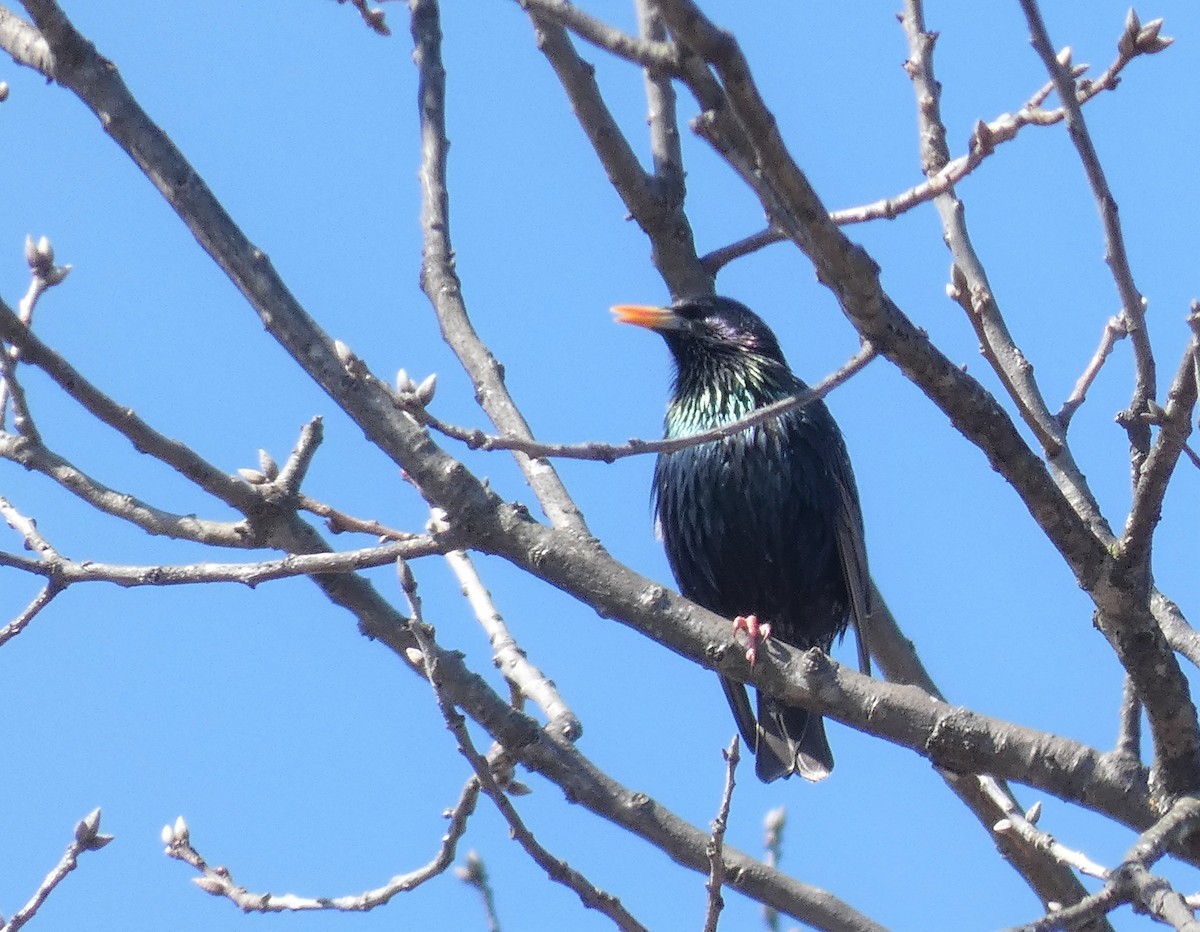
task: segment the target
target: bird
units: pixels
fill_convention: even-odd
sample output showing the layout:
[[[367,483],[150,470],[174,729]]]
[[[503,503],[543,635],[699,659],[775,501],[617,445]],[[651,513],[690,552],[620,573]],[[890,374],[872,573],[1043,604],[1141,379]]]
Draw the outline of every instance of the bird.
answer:
[[[824,403],[817,399],[725,437],[659,455],[652,480],[656,526],[679,590],[686,598],[728,619],[747,634],[747,660],[754,665],[760,645],[769,637],[801,649],[817,647],[827,652],[853,621],[858,639],[860,666],[870,669],[864,624],[870,609],[864,526],[855,479],[842,434]],[[790,370],[775,334],[756,313],[732,298],[705,295],[680,298],[668,306],[618,305],[612,309],[617,321],[653,330],[664,338],[674,363],[673,386],[665,417],[666,438],[681,438],[737,421],[760,408],[804,392],[808,386]],[[741,735],[754,754],[756,775],[765,783],[796,774],[814,783],[828,777],[834,764],[821,715],[758,692],[754,710],[742,683],[720,678]]]

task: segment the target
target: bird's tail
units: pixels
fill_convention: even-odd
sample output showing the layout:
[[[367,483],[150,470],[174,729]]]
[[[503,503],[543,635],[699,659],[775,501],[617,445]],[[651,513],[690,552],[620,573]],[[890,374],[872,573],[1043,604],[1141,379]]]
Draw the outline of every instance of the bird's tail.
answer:
[[[822,717],[801,708],[782,706],[774,699],[759,692],[757,697],[756,774],[765,783],[795,773],[812,782],[817,782],[829,776],[834,766],[833,756],[827,740]]]

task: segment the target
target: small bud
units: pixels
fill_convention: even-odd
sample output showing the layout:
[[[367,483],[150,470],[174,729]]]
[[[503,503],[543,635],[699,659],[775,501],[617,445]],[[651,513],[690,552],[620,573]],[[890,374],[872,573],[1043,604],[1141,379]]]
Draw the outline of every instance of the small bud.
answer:
[[[1156,54],[1173,44],[1174,38],[1159,35],[1164,21],[1161,17],[1145,25],[1139,32],[1136,38],[1135,43],[1138,52],[1145,54]]]
[[[510,780],[508,784],[505,788],[505,792],[509,795],[514,797],[518,797],[530,795],[533,791],[531,787],[524,783],[516,780]]]
[[[202,890],[213,895],[223,895],[224,886],[218,879],[207,876],[193,878],[193,882]]]
[[[97,851],[102,849],[114,840],[115,836],[108,834],[96,834],[87,845],[87,849],[93,851]]]
[[[1141,29],[1140,19],[1134,8],[1130,7],[1128,11],[1124,26],[1125,32],[1132,35],[1136,35]]]
[[[349,366],[356,358],[354,354],[346,343],[340,340],[334,340],[334,347],[335,354],[343,366]]]
[[[456,874],[464,882],[476,885],[481,885],[487,882],[487,873],[482,859],[476,851],[472,850],[467,853],[465,866],[454,870]]]
[[[979,151],[985,154],[991,153],[995,146],[994,134],[985,122],[981,120],[977,120],[968,144],[971,151]]]
[[[402,368],[397,371],[396,382],[397,390],[404,393],[410,393],[415,392],[417,386],[404,368]]]
[[[436,384],[437,378],[436,373],[431,373],[416,388],[415,393],[417,398],[424,407],[432,402],[436,391]]]
[[[75,831],[75,839],[77,843],[89,847],[92,841],[96,838],[100,823],[101,809],[96,808],[77,824]]]
[[[268,452],[263,449],[259,449],[258,454],[260,468],[265,477],[271,480],[277,479],[279,472],[278,465]]]
[[[1070,46],[1066,46],[1057,54],[1056,59],[1061,66],[1069,71],[1071,68],[1072,50]]]
[[[1118,51],[1121,57],[1130,58],[1137,53],[1137,40],[1141,27],[1140,20],[1132,6],[1128,11],[1123,31],[1118,43]]]
[[[416,588],[416,581],[410,566],[405,560],[398,559],[396,564],[399,581],[402,588],[406,593],[412,593]]]
[[[36,245],[31,235],[27,234],[24,243],[24,256],[27,263],[31,268],[36,266],[38,262],[38,257]]]
[[[70,263],[62,266],[52,266],[44,275],[46,281],[49,286],[54,286],[60,284],[68,275],[73,267]]]
[[[1006,818],[998,821],[993,825],[993,831],[998,834],[1005,833],[1012,829],[1012,822]]]
[[[764,829],[769,833],[778,833],[784,829],[786,822],[786,809],[782,805],[769,810],[764,818]]]
[[[405,649],[405,655],[409,662],[415,666],[424,666],[424,655],[422,651],[414,647],[409,647]]]
[[[179,815],[176,820],[173,827],[174,833],[174,838],[181,844],[187,843],[189,836],[189,830],[183,816]]]
[[[237,471],[240,477],[248,483],[254,485],[263,484],[268,481],[268,477],[261,471],[249,468],[239,468]]]
[[[160,837],[163,843],[169,846],[173,844],[175,840],[175,835],[171,825],[164,825],[160,833]]]
[[[5,102],[8,98],[10,89],[8,83],[0,80],[0,102]]]
[[[1042,812],[1042,804],[1040,800],[1038,800],[1030,806],[1025,815],[1026,820],[1032,824],[1036,824],[1040,817]]]

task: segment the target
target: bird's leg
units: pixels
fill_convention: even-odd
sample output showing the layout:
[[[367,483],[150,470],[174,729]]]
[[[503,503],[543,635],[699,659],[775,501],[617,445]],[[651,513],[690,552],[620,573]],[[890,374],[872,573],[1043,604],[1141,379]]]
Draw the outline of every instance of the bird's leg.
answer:
[[[771,635],[771,623],[760,623],[756,615],[738,615],[733,622],[734,632],[745,631],[747,638],[747,647],[745,655],[747,661],[752,668],[756,663],[759,645],[769,639]]]

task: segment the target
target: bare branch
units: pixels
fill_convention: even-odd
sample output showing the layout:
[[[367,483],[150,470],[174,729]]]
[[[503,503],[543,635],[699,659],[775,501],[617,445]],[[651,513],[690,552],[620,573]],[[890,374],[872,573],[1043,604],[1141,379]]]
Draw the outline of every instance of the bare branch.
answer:
[[[496,667],[519,694],[534,701],[550,721],[548,726],[567,740],[574,742],[582,735],[582,725],[565,702],[552,681],[533,665],[511,635],[468,554],[460,549],[445,553],[445,559],[453,571],[481,626],[488,635]],[[434,511],[431,528],[435,533],[448,530],[444,513],[439,509]]]
[[[589,139],[609,179],[634,219],[649,238],[652,248],[652,260],[666,281],[671,293],[676,296],[712,293],[713,278],[697,257],[690,223],[682,208],[682,189],[670,186],[664,189],[660,178],[647,174],[604,101],[595,80],[593,68],[578,55],[564,27],[539,11],[542,4],[530,4],[530,12],[540,49],[549,61],[569,98],[579,122]]]
[[[783,833],[786,823],[786,810],[784,806],[778,806],[768,811],[763,820],[764,835],[763,839],[764,853],[764,862],[772,868],[777,868],[782,858],[783,840]],[[763,910],[764,921],[769,932],[779,932],[780,928],[779,912],[769,905],[764,905]]]
[[[36,28],[6,8],[0,6],[0,47],[9,53],[16,63],[34,69],[48,79],[52,79],[54,75],[54,58],[46,41]]]
[[[1081,110],[1074,81],[1066,65],[1055,52],[1035,0],[1020,0],[1031,34],[1032,43],[1055,85],[1065,116],[1068,132],[1075,146],[1092,189],[1103,222],[1107,261],[1110,267],[1122,306],[1122,315],[1132,340],[1136,372],[1136,385],[1129,409],[1130,422],[1126,425],[1131,438],[1134,482],[1138,481],[1149,443],[1149,428],[1133,422],[1157,396],[1155,363],[1146,326],[1145,302],[1134,281],[1125,246],[1116,201],[1109,187]],[[1140,23],[1131,38],[1127,33],[1118,45],[1119,54],[1130,57],[1161,51],[1170,41],[1159,37],[1156,28],[1146,43],[1139,40]]]
[[[1040,89],[1015,113],[1005,113],[987,123],[978,122],[971,137],[971,146],[966,154],[950,160],[946,149],[940,166],[922,182],[896,195],[863,205],[830,211],[829,218],[836,225],[849,225],[883,219],[891,220],[946,193],[975,170],[1004,143],[1013,140],[1024,126],[1050,126],[1062,121],[1066,115],[1063,109],[1044,110],[1039,105],[1054,88],[1049,82]],[[707,254],[701,260],[713,275],[731,261],[788,238],[786,233],[774,226]],[[1120,56],[1095,80],[1081,80],[1078,93],[1079,104],[1084,104],[1103,91],[1114,89],[1124,68],[1133,59]],[[1087,66],[1080,65],[1072,69],[1072,77],[1079,78],[1086,72]],[[908,68],[915,64],[910,58]]]
[[[1141,739],[1142,735],[1141,724],[1142,707],[1132,678],[1126,676],[1124,680],[1119,722],[1118,738],[1114,753],[1124,756],[1141,766]]]
[[[551,22],[566,28],[591,44],[658,74],[668,76],[677,72],[679,67],[673,46],[653,29],[644,30],[642,38],[632,36],[597,19],[575,5],[564,0],[516,0],[536,21],[544,23]],[[644,0],[639,0],[639,18],[649,13]],[[647,20],[639,19],[644,27]]]
[[[344,574],[391,564],[398,558],[412,559],[445,553],[447,544],[429,536],[415,536],[408,539],[351,551],[290,554],[282,558],[250,563],[199,563],[180,565],[145,565],[111,564],[93,561],[75,561],[56,555],[41,562],[27,561],[0,552],[0,564],[45,577],[63,588],[76,583],[106,582],[125,587],[192,585],[206,583],[238,583],[252,588],[263,583],[280,579],[321,574]],[[0,498],[0,510],[7,504]]]
[[[1120,563],[1148,574],[1153,533],[1161,517],[1162,502],[1169,482],[1187,439],[1192,432],[1193,414],[1197,399],[1196,367],[1200,364],[1200,305],[1195,304],[1187,319],[1192,336],[1168,393],[1166,407],[1157,412],[1154,421],[1160,425],[1157,437],[1136,477],[1133,501],[1120,544]]]
[[[964,207],[952,187],[948,186],[933,200],[942,222],[944,239],[954,259],[949,295],[962,306],[977,333],[982,351],[1044,451],[1052,476],[1073,507],[1094,532],[1109,540],[1112,536],[1080,467],[1076,464],[1067,442],[1064,425],[1052,416],[1034,376],[1033,367],[1018,348],[1001,313],[983,265],[968,232]],[[950,163],[945,127],[941,117],[940,104],[941,85],[934,76],[933,56],[937,35],[926,28],[921,0],[906,0],[901,21],[908,40],[909,56],[904,68],[911,79],[917,99],[917,112],[920,131],[920,155],[923,172],[931,178],[939,177]],[[993,147],[991,128],[979,123],[973,137],[976,152]]]
[[[723,857],[723,846],[735,781],[735,772],[740,759],[738,734],[735,734],[723,755],[726,761],[726,778],[719,808],[712,825],[711,837],[707,850],[710,863],[709,879],[706,885],[708,896],[704,932],[717,932],[720,914],[724,907],[721,891],[725,875],[725,867]]]
[[[113,836],[99,833],[101,811],[98,807],[76,825],[74,837],[58,864],[49,872],[31,899],[12,916],[6,924],[0,921],[0,932],[16,932],[34,917],[53,891],[77,865],[79,857],[83,852],[100,850],[113,840]]]
[[[252,509],[256,497],[244,483],[218,470],[202,459],[184,444],[166,437],[149,426],[129,408],[120,406],[90,383],[84,376],[28,329],[9,308],[0,301],[0,338],[19,350],[22,360],[41,369],[91,414],[126,437],[137,450],[151,455],[180,472],[207,492],[241,510]]]
[[[357,518],[301,493],[297,500],[298,509],[323,517],[331,533],[336,534],[351,532],[370,534],[385,540],[401,540],[410,539],[415,536],[412,532],[403,531],[386,526],[377,520]]]
[[[154,507],[130,494],[110,488],[28,436],[17,436],[0,433],[0,457],[19,464],[30,470],[43,474],[97,510],[133,524],[150,534],[238,548],[261,546],[248,521],[226,522],[202,519],[192,515],[177,514]]]
[[[445,872],[453,862],[458,843],[465,832],[468,820],[474,811],[478,797],[479,783],[473,777],[466,782],[456,804],[443,813],[449,821],[449,826],[434,857],[426,864],[408,873],[396,875],[382,886],[355,894],[327,897],[305,897],[292,894],[254,893],[236,884],[230,871],[223,866],[211,867],[190,842],[190,831],[181,815],[173,825],[164,826],[162,836],[167,856],[190,865],[202,874],[193,881],[205,892],[228,899],[245,912],[272,912],[328,910],[362,912],[384,905],[397,895],[414,889]]]
[[[38,594],[19,615],[0,630],[0,647],[19,634],[24,630],[37,614],[41,612],[65,587],[53,579],[42,588]]]
[[[494,893],[483,861],[475,851],[471,850],[467,854],[465,867],[455,869],[455,873],[463,882],[477,890],[483,903],[487,922],[488,932],[500,932],[500,926],[496,909]]]
[[[653,173],[662,197],[672,212],[682,215],[686,189],[684,168],[676,105],[676,95],[671,76],[661,70],[647,67],[643,70],[648,108],[647,120],[650,130],[651,151],[654,169]],[[655,0],[637,0],[637,14],[642,40],[667,45],[667,33],[657,11]]]
[[[61,559],[59,555],[38,530],[36,521],[22,514],[5,498],[0,495],[0,517],[4,518],[8,525],[21,536],[24,542],[25,549],[37,553],[45,566]]]
[[[1044,918],[1021,928],[1021,932],[1046,932],[1058,929],[1077,929],[1082,921],[1095,918],[1125,903],[1131,903],[1138,909],[1182,932],[1200,932],[1200,925],[1196,922],[1193,908],[1183,896],[1174,891],[1164,878],[1151,874],[1149,870],[1183,834],[1192,830],[1200,817],[1200,798],[1189,796],[1180,799],[1153,825],[1142,833],[1115,870],[1107,870],[1076,853],[1068,853],[1083,860],[1077,867],[1106,880],[1102,890],[1069,908],[1051,911]]]
[[[1106,322],[1098,348],[1077,381],[1073,390],[1055,417],[1065,431],[1073,415],[1086,399],[1086,395],[1118,340],[1126,338],[1129,332],[1123,317],[1119,315],[1111,318]]]
[[[718,427],[677,438],[654,440],[632,439],[623,444],[611,444],[596,442],[577,444],[543,443],[518,437],[488,435],[476,429],[463,428],[445,423],[422,409],[415,411],[410,407],[405,407],[422,423],[445,435],[463,442],[471,449],[496,450],[516,449],[530,456],[594,460],[610,463],[626,457],[648,454],[670,453],[724,438],[773,419],[788,411],[803,407],[823,398],[867,366],[879,354],[869,342],[864,342],[860,349],[843,366],[831,373],[810,389],[755,410],[743,417]]]
[[[533,434],[504,384],[503,368],[480,338],[470,321],[454,264],[450,235],[449,198],[445,180],[448,144],[445,122],[445,73],[441,57],[441,35],[437,3],[412,0],[411,21],[415,60],[420,76],[418,91],[422,149],[422,224],[424,240],[421,284],[437,315],[445,341],[451,346],[474,384],[478,402],[499,429],[529,440]],[[553,525],[584,533],[588,532],[582,515],[551,464],[517,452],[516,460]]]
[[[433,642],[432,630],[424,624],[414,578],[404,562],[398,562],[401,584],[409,601],[411,619],[410,628],[423,655],[427,677],[433,689],[438,706],[463,755],[471,765],[482,790],[493,802],[509,826],[513,837],[533,860],[544,870],[550,879],[574,891],[586,907],[594,909],[609,917],[622,932],[645,932],[645,928],[623,907],[618,898],[596,887],[584,875],[553,855],[539,843],[525,825],[519,814],[495,780],[488,762],[475,748],[462,716],[444,694],[439,682],[439,654]]]
[[[391,36],[391,31],[386,23],[385,14],[381,8],[377,7],[371,8],[368,4],[368,0],[338,0],[338,4],[348,2],[357,9],[366,25],[377,34],[383,36]]]

